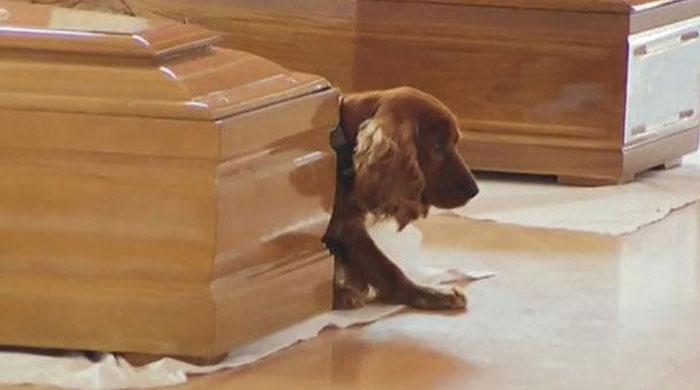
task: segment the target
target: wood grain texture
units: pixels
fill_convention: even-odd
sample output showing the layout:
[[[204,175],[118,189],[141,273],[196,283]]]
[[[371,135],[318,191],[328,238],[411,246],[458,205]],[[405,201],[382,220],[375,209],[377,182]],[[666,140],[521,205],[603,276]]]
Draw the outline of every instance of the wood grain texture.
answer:
[[[620,143],[620,134],[613,130],[622,126],[626,63],[626,23],[623,15],[595,14],[583,18],[576,13],[527,10],[516,12],[507,9],[458,7],[417,3],[404,4],[373,1],[359,4],[358,31],[359,46],[355,87],[359,89],[386,88],[406,83],[436,95],[456,112],[468,141],[492,141],[496,137],[502,142],[537,144],[557,143],[563,146],[611,148]],[[466,155],[467,160],[478,168],[480,164]],[[401,61],[400,69],[395,62],[399,57]]]
[[[0,82],[3,86],[0,96],[0,107],[24,110],[75,112],[98,114],[211,121],[329,88],[329,83],[319,76],[291,72],[278,64],[244,52],[214,48],[199,50],[196,56],[184,55],[165,59],[154,66],[152,62],[135,60],[129,57],[115,59],[87,57],[83,54],[34,52],[7,50],[0,60]]]
[[[552,11],[573,11],[589,13],[615,13],[628,14],[663,7],[678,2],[678,0],[590,0],[586,1],[578,0],[411,0],[417,2],[433,4],[448,4],[458,6],[469,6],[492,7],[523,9],[538,9]],[[401,3],[406,0],[387,0]],[[362,0],[365,1],[378,1],[376,0]]]
[[[217,190],[219,195],[216,263],[215,275],[220,275],[275,259],[279,260],[324,250],[318,238],[328,221],[332,207],[332,195],[335,189],[335,155],[329,147],[329,131],[336,123],[339,110],[337,92],[329,91],[266,109],[264,117],[256,112],[222,121],[222,154],[232,157],[218,165],[216,173]],[[275,213],[262,213],[256,205],[268,205],[275,208]]]
[[[239,346],[321,313],[332,309],[333,258],[323,249],[307,254],[296,259],[264,269],[257,269],[252,272],[236,274],[218,280],[211,286],[217,314],[214,330],[213,350],[203,356],[215,356],[230,351],[233,346]]]
[[[146,19],[100,14],[76,10],[67,11],[60,8],[37,5],[27,8],[22,2],[2,0],[0,4],[7,16],[0,26],[0,48],[67,51],[93,54],[151,59],[171,55],[206,46],[217,40],[217,35],[200,26],[186,25],[163,19],[158,22],[150,22]],[[91,19],[99,19],[102,23],[94,23]],[[54,33],[46,33],[49,29]]]
[[[700,13],[699,0],[687,0],[675,2],[623,1],[528,1],[431,0],[423,1],[357,0],[350,5],[341,1],[283,2],[205,1],[194,6],[181,1],[133,0],[137,4],[175,18],[201,23],[223,32],[226,45],[245,45],[247,50],[259,52],[302,70],[311,70],[325,75],[347,92],[409,85],[436,95],[455,111],[461,123],[465,141],[474,147],[464,149],[466,159],[474,169],[591,177],[617,181],[629,179],[629,167],[642,165],[625,163],[624,140],[627,90],[628,38],[630,34],[670,23]],[[328,54],[343,50],[350,56],[351,61],[328,61]],[[313,27],[328,22],[339,17],[344,22],[320,32]],[[677,153],[678,149],[667,156],[658,156],[660,165]],[[579,158],[566,160],[574,151]]]
[[[0,345],[161,354],[211,359],[237,346],[331,308],[333,260],[319,240],[329,216],[335,183],[335,159],[327,136],[338,120],[338,94],[322,77],[292,72],[273,62],[243,52],[189,45],[181,55],[147,61],[131,57],[108,57],[93,51],[69,52],[71,45],[48,51],[41,41],[25,50],[0,49],[0,187],[0,336]],[[33,7],[12,3],[30,17]],[[47,32],[58,40],[62,34]],[[168,31],[156,28],[155,35]],[[187,111],[193,104],[199,111]]]
[[[449,5],[457,7],[492,7],[518,9],[538,9],[554,11],[569,11],[592,12],[615,13],[630,13],[633,9],[633,3],[636,0],[591,0],[587,1],[575,0],[378,0],[381,1],[389,1],[397,3],[420,3],[438,5]],[[376,0],[359,0],[366,2],[372,2]],[[638,2],[649,2],[646,0],[642,0]],[[663,0],[669,2],[674,0]]]
[[[211,272],[211,265],[205,266],[213,254],[216,216],[214,177],[215,162],[208,160],[188,160],[172,158],[140,157],[126,155],[8,148],[3,147],[0,162],[2,188],[0,210],[4,242],[0,267],[6,272],[29,272],[40,269],[52,274],[82,275],[102,279],[118,278],[129,279],[140,278],[143,283],[154,278],[186,282],[207,281]]]
[[[220,1],[216,0],[206,0],[195,2],[184,0],[137,0],[128,2],[138,9],[144,9],[173,19],[206,26],[221,33],[223,37],[222,46],[252,52],[284,65],[290,69],[321,75],[329,79],[342,90],[352,90],[355,53],[356,0],[270,0],[262,2],[253,0]]]

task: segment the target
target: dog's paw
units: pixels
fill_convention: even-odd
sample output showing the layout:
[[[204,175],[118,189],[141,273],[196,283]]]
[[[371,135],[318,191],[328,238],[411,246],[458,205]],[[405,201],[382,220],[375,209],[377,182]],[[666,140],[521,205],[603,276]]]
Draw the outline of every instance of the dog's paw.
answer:
[[[368,298],[368,293],[352,288],[336,285],[334,289],[334,301],[333,308],[337,310],[346,310],[359,308],[365,306]]]
[[[410,300],[405,303],[416,309],[429,310],[464,310],[467,305],[467,300],[466,296],[461,290],[454,288],[448,291],[443,291],[436,289],[425,287],[417,287],[415,291],[410,295]]]

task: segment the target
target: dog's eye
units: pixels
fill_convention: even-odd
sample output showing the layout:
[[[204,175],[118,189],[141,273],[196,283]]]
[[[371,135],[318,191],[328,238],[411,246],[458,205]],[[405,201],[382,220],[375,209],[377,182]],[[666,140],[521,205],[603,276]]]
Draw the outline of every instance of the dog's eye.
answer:
[[[434,151],[440,153],[444,152],[446,148],[446,144],[444,140],[436,140],[433,146]]]

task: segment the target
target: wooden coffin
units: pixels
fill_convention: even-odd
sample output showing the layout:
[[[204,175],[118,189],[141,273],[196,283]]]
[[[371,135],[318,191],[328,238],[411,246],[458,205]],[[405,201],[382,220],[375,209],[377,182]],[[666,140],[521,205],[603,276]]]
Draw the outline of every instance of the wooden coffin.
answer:
[[[682,156],[698,148],[698,71],[700,67],[700,0],[527,0],[426,0],[406,1],[384,0],[226,0],[128,0],[136,12],[153,13],[208,26],[224,33],[224,44],[252,51],[297,69],[323,74],[346,92],[409,85],[431,92],[446,102],[458,114],[464,133],[462,147],[466,160],[477,170],[557,175],[562,182],[586,184],[613,183],[629,180],[637,173],[656,166],[676,164]]]
[[[338,94],[323,77],[290,72],[280,65],[248,53],[214,47],[217,36],[198,26],[0,1],[0,265],[0,345],[118,351],[211,358],[234,347],[328,309],[332,306],[332,260],[320,241],[333,202],[335,158],[328,141],[329,130],[337,123]]]

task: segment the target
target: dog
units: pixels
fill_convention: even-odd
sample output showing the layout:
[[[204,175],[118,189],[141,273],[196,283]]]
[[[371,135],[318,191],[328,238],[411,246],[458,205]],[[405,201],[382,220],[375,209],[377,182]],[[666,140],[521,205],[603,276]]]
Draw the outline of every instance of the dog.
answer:
[[[341,102],[340,127],[335,131],[333,143],[338,157],[337,186],[333,211],[323,242],[335,256],[336,262],[334,306],[339,309],[358,308],[373,299],[383,303],[400,304],[424,310],[457,310],[466,308],[466,296],[456,289],[445,291],[418,285],[410,280],[376,245],[368,233],[365,222],[368,216],[378,220],[394,219],[401,230],[412,221],[425,217],[432,206],[449,209],[462,206],[479,193],[478,187],[473,174],[456,149],[461,134],[456,117],[445,105],[434,96],[410,87],[345,95]]]

